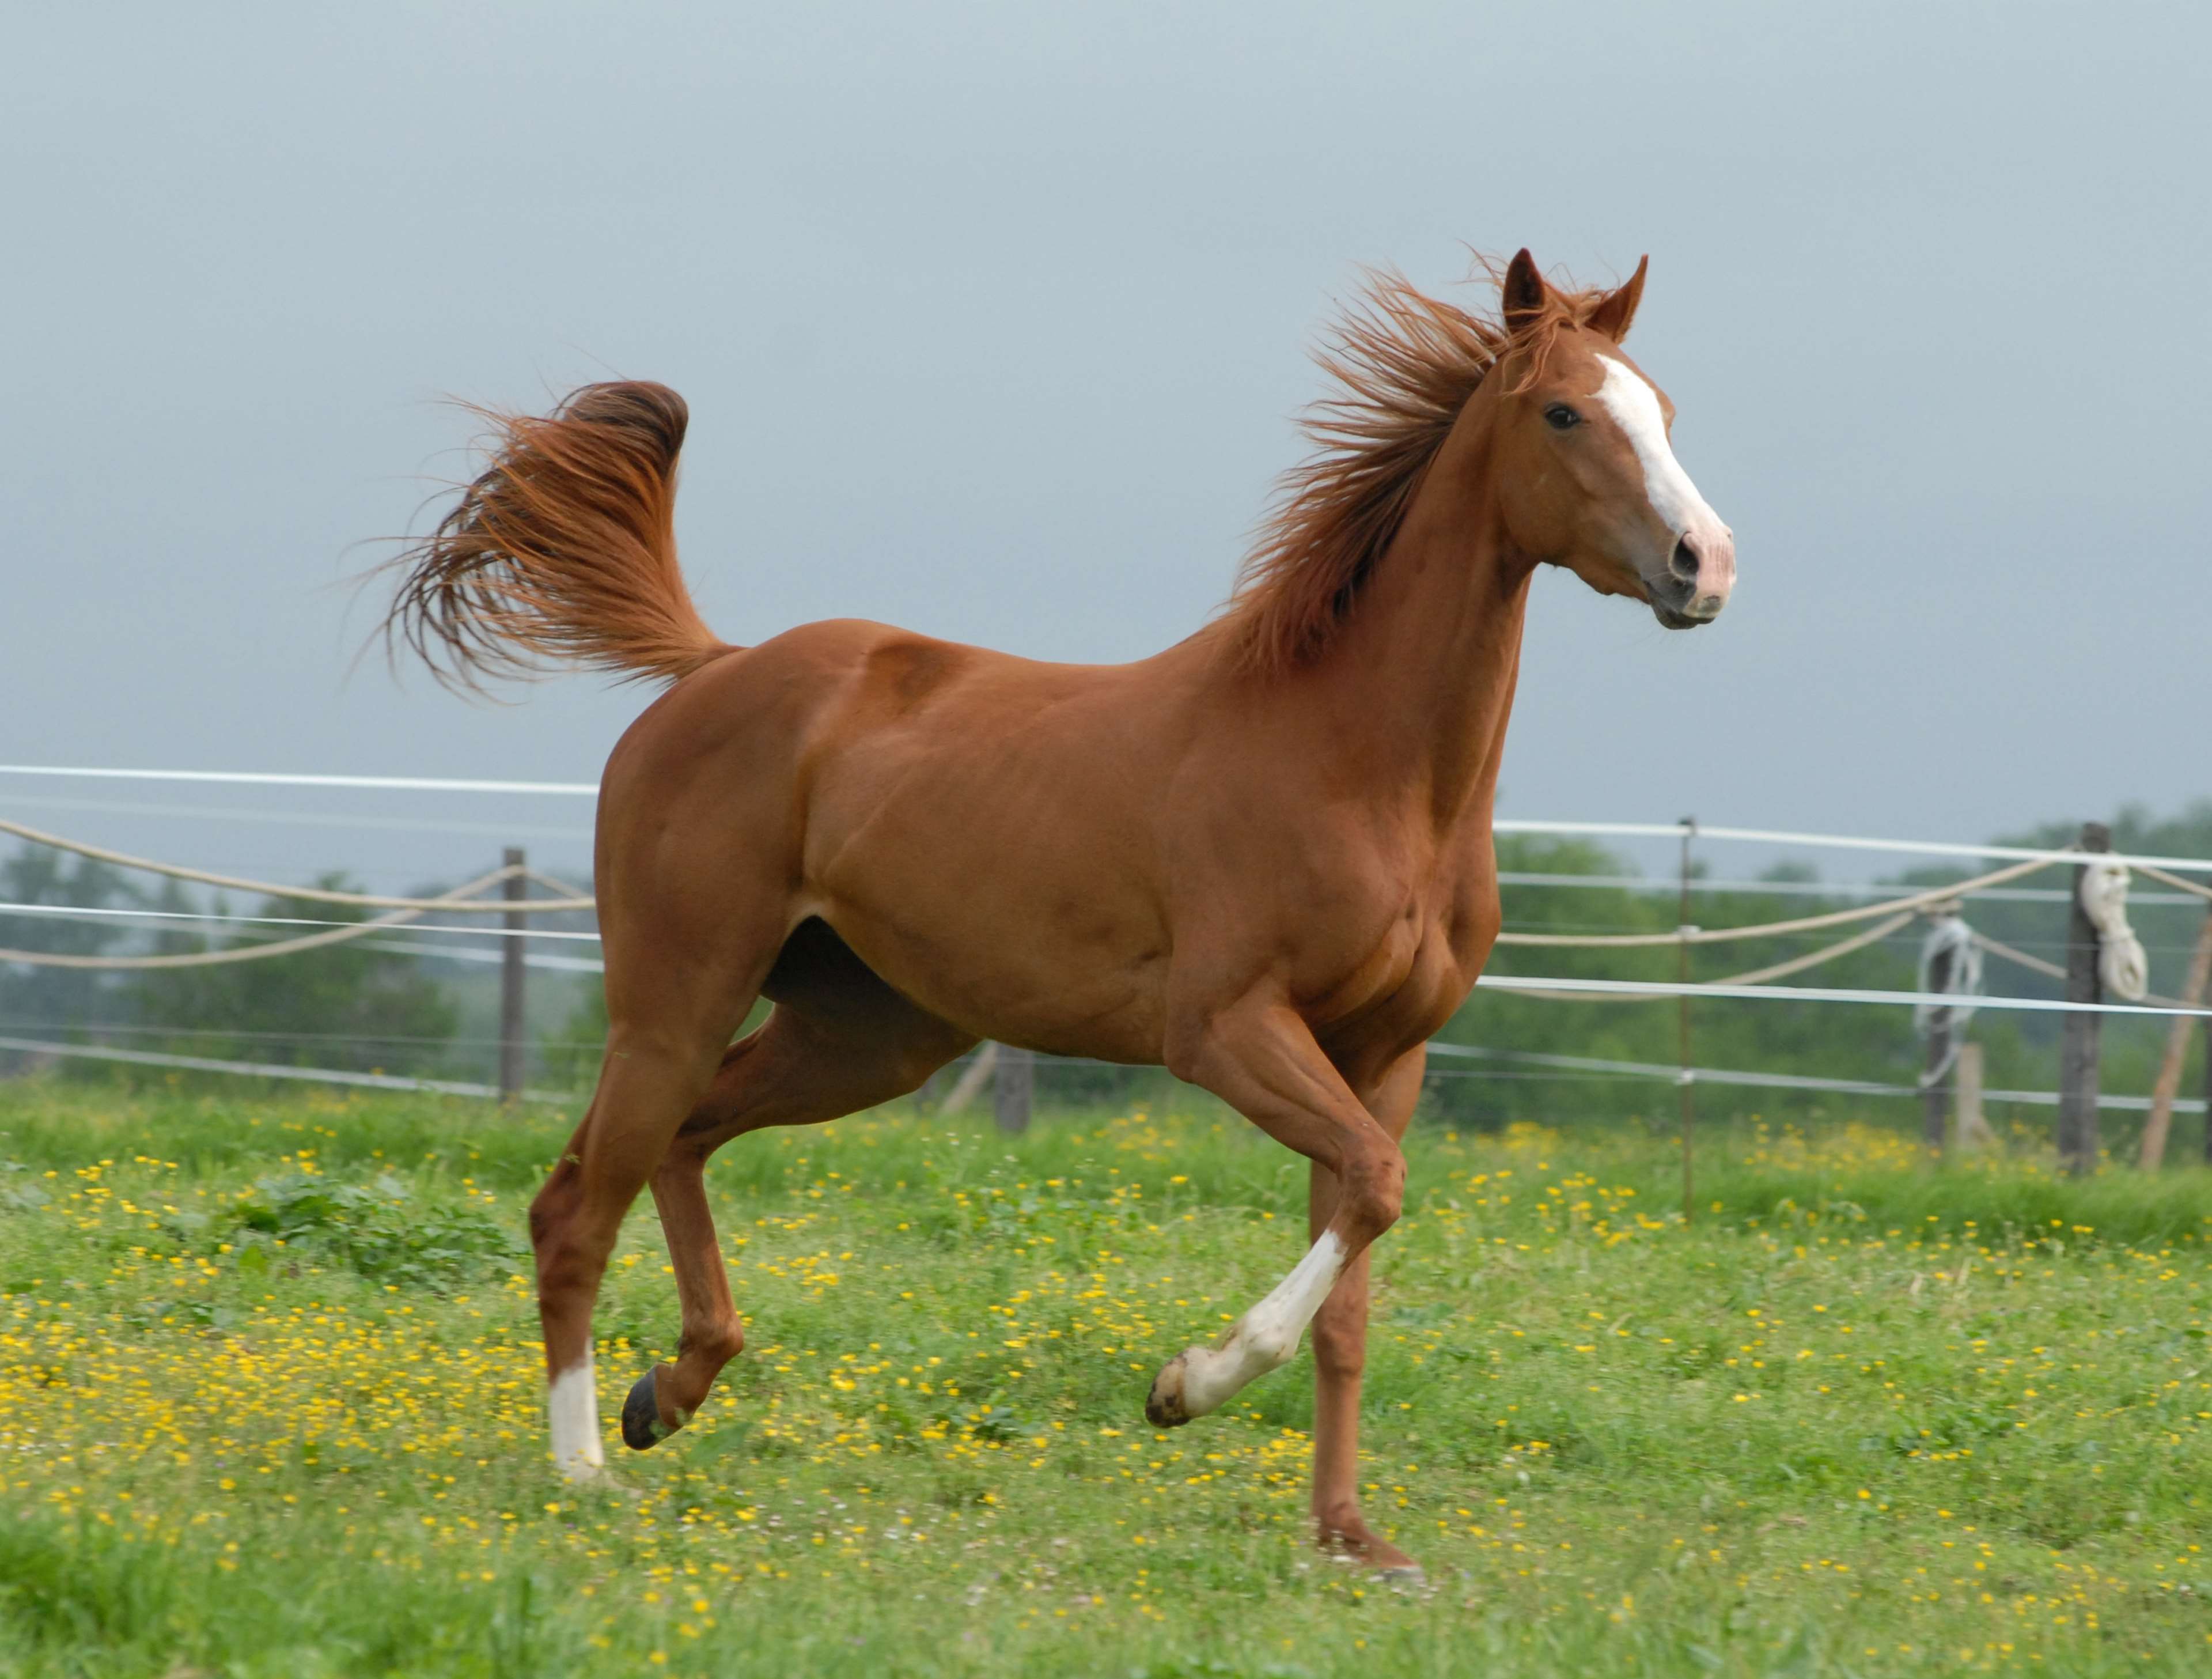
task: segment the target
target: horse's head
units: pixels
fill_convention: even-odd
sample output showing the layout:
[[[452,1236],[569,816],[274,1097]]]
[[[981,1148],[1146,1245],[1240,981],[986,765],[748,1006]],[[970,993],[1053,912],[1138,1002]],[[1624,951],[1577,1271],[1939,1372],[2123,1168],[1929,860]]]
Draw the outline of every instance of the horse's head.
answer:
[[[1643,262],[1626,283],[1591,305],[1586,296],[1571,301],[1549,288],[1525,248],[1509,264],[1502,284],[1503,314],[1514,345],[1499,364],[1497,459],[1507,532],[1515,544],[1540,560],[1565,565],[1598,591],[1644,599],[1666,629],[1687,629],[1711,622],[1727,601],[1735,576],[1733,534],[1704,500],[1673,454],[1669,439],[1674,405],[1620,349],[1639,302],[1646,271]]]

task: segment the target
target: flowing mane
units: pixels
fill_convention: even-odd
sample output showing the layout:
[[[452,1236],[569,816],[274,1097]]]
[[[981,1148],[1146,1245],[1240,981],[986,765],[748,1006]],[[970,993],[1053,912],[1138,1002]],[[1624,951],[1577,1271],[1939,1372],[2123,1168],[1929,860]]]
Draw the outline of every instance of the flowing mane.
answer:
[[[1338,388],[1308,411],[1299,426],[1315,448],[1307,459],[1283,474],[1224,617],[1240,664],[1255,672],[1281,672],[1310,661],[1327,648],[1398,529],[1431,462],[1465,404],[1494,366],[1521,342],[1534,346],[1537,368],[1559,328],[1580,322],[1607,293],[1548,287],[1544,309],[1515,334],[1496,316],[1479,315],[1421,292],[1394,271],[1370,271],[1363,291],[1344,310],[1315,357]],[[1496,281],[1502,267],[1485,257],[1477,259]]]

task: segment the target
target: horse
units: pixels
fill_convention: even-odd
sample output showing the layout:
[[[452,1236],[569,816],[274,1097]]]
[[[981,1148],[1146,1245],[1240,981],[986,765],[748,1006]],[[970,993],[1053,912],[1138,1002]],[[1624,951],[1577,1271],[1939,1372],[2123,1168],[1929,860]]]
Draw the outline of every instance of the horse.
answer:
[[[581,387],[546,416],[498,415],[489,465],[405,553],[383,635],[463,691],[567,661],[668,684],[612,750],[598,804],[595,872],[610,1028],[595,1093],[530,1209],[553,1459],[579,1481],[604,1472],[590,1329],[596,1293],[626,1209],[650,1185],[681,1297],[678,1352],[638,1378],[620,1412],[624,1444],[643,1451],[685,1426],[744,1341],[702,1182],[710,1155],[746,1132],[832,1120],[903,1096],[985,1037],[1051,1054],[1168,1068],[1310,1162],[1308,1250],[1213,1346],[1188,1347],[1157,1373],[1143,1409],[1164,1430],[1202,1418],[1315,1339],[1312,1512],[1318,1542],[1389,1575],[1419,1566],[1364,1520],[1355,1483],[1371,1245],[1397,1220],[1426,1042],[1468,995],[1501,923],[1491,819],[1533,573],[1551,563],[1681,630],[1711,623],[1732,590],[1735,542],[1671,452],[1672,403],[1622,350],[1649,265],[1613,289],[1553,285],[1525,250],[1489,271],[1496,307],[1470,311],[1375,273],[1317,354],[1334,392],[1305,417],[1312,454],[1283,479],[1227,605],[1197,633],[1152,656],[1118,666],[1043,663],[855,619],[817,622],[739,648],[705,626],[678,568],[672,513],[687,406],[665,386],[623,380]],[[775,1007],[757,1031],[735,1037],[761,997]]]

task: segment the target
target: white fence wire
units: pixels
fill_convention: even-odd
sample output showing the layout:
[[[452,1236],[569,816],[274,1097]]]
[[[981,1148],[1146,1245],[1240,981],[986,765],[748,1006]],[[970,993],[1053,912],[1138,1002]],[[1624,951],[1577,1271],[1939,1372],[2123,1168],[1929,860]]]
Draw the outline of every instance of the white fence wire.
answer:
[[[2009,885],[2045,867],[2082,862],[2085,852],[1714,825],[1499,818],[1498,834],[1731,842],[1959,859],[2006,860],[2008,866],[1958,883],[1917,889],[1844,909],[1745,927],[1682,927],[1660,933],[1504,931],[1500,946],[1586,949],[1666,948],[1755,938],[1782,939],[1887,916],[1877,927],[1799,957],[1716,982],[1663,982],[1485,974],[1477,987],[1525,996],[1596,1001],[1681,997],[1900,1007],[1955,1005],[1951,993],[1764,984],[1891,936],[1916,915],[1973,897],[2067,903],[2072,892]],[[0,963],[105,968],[191,965],[269,957],[388,931],[596,942],[597,932],[535,928],[444,925],[414,919],[432,910],[503,916],[592,910],[592,897],[535,871],[504,868],[437,897],[408,898],[284,885],[167,864],[76,842],[0,818],[0,831],[125,867],[280,897],[392,910],[369,922],[0,902],[0,916],[328,928],[332,931],[178,957],[88,957],[4,949]],[[0,776],[468,794],[596,797],[595,783],[418,776],[0,764]],[[1565,1075],[1642,1077],[1881,1096],[1923,1094],[1919,1086],[1492,1050],[1438,1043],[1431,1047],[1442,1055],[1516,1061]],[[0,1037],[0,1049],[199,1070],[471,1095],[495,1093],[487,1086]],[[1794,881],[1662,881],[1643,877],[1515,873],[1501,877],[1505,885],[1859,897],[1896,888]],[[2167,1000],[2113,1003],[1979,995],[1975,1007],[2000,1011],[2212,1019],[2212,1008]],[[2171,872],[2212,873],[2212,859],[2099,853],[2100,858],[2134,867],[2173,890],[2136,900],[2178,904],[2212,899],[2212,888]],[[439,959],[499,964],[499,949],[385,940],[370,947]],[[406,818],[246,811],[228,813],[246,818],[396,827]],[[519,873],[562,895],[553,899],[485,900],[475,895]],[[576,973],[602,971],[596,958],[532,954],[526,965]],[[1990,951],[2044,975],[2063,974],[2058,965],[1977,935]],[[1990,1092],[1990,1101],[2057,1102],[2056,1092]],[[2148,1098],[2109,1097],[2102,1106],[2149,1107]],[[165,814],[168,806],[131,805],[131,813]],[[212,817],[227,813],[198,806],[175,812]],[[2203,1103],[2177,1102],[2177,1110],[2203,1111]]]

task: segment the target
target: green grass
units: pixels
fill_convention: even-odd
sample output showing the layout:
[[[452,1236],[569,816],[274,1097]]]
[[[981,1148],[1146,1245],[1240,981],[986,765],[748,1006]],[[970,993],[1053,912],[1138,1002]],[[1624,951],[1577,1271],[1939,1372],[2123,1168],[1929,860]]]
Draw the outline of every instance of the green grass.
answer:
[[[620,1454],[621,1488],[575,1492],[546,1466],[521,1211],[567,1121],[460,1103],[29,1083],[0,1091],[0,1675],[1034,1675],[2203,1673],[2212,1662],[2210,1178],[2200,1170],[2058,1181],[2033,1160],[1933,1168],[1892,1134],[1848,1127],[1815,1142],[1746,1125],[1706,1141],[1694,1226],[1683,1227],[1672,1150],[1636,1134],[1415,1130],[1407,1216],[1380,1249],[1364,1478],[1369,1513],[1429,1567],[1425,1591],[1391,1591],[1311,1551],[1304,1523],[1310,1368],[1303,1356],[1218,1416],[1160,1435],[1140,1415],[1152,1371],[1266,1290],[1302,1246],[1304,1165],[1218,1112],[1048,1115],[1023,1140],[896,1110],[733,1144],[709,1178],[750,1343],[693,1427],[648,1455]],[[604,1412],[674,1335],[674,1295],[648,1207],[627,1228],[598,1317]]]

